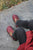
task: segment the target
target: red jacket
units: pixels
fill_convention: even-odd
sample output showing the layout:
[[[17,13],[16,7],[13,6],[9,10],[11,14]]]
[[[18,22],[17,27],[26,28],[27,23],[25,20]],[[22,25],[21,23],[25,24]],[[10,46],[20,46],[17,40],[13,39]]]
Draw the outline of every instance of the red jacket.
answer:
[[[17,50],[33,50],[33,32],[31,31],[27,31],[26,34],[26,38],[27,36],[26,42],[20,45]]]

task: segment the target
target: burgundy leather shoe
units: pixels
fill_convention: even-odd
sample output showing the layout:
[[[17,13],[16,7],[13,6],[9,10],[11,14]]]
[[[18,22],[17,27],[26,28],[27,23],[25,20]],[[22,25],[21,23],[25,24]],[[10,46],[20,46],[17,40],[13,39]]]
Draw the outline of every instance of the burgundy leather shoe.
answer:
[[[8,26],[7,29],[8,34],[12,37],[12,35],[14,32],[13,28],[10,26]]]
[[[17,20],[19,20],[19,17],[17,15],[13,15],[12,17],[14,22],[15,22],[16,24]]]
[[[13,40],[18,41],[14,38],[13,37],[14,36],[12,36],[14,32],[13,28],[10,26],[8,26],[7,29],[8,34],[11,36]]]

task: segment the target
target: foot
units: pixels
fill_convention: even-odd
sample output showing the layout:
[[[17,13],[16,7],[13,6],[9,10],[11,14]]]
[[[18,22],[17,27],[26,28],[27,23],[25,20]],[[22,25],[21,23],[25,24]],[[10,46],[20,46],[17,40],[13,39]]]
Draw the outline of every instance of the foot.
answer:
[[[13,40],[17,41],[13,36],[14,31],[12,27],[10,26],[8,26],[7,29],[8,34],[12,37]]]
[[[7,29],[8,34],[12,37],[12,35],[14,32],[13,28],[10,26],[8,26]]]
[[[16,23],[19,19],[20,18],[16,15],[13,15],[12,17],[14,22]]]

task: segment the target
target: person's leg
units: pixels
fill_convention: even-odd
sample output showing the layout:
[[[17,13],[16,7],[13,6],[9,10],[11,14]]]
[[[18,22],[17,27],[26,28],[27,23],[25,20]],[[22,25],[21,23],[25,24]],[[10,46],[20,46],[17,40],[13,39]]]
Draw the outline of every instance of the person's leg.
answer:
[[[13,35],[13,39],[14,38],[19,41],[19,44],[25,43],[26,41],[26,35],[25,30],[21,27],[22,28],[17,28],[14,33]]]
[[[16,26],[21,27],[23,27],[29,29],[28,25],[29,23],[29,21],[25,21],[27,20],[23,21],[25,20],[19,20],[16,22]]]
[[[14,23],[15,21],[16,27],[23,27],[28,29],[28,26],[29,22],[28,21],[20,20],[20,18],[16,15],[14,15],[12,16]]]

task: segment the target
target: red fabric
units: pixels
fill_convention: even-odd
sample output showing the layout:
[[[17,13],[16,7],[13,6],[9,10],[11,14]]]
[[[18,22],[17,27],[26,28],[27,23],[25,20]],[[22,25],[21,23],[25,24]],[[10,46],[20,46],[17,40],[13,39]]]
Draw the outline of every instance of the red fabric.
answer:
[[[31,31],[27,31],[26,34],[27,40],[26,38],[26,43],[24,43],[19,46],[17,50],[33,50],[33,32]]]

